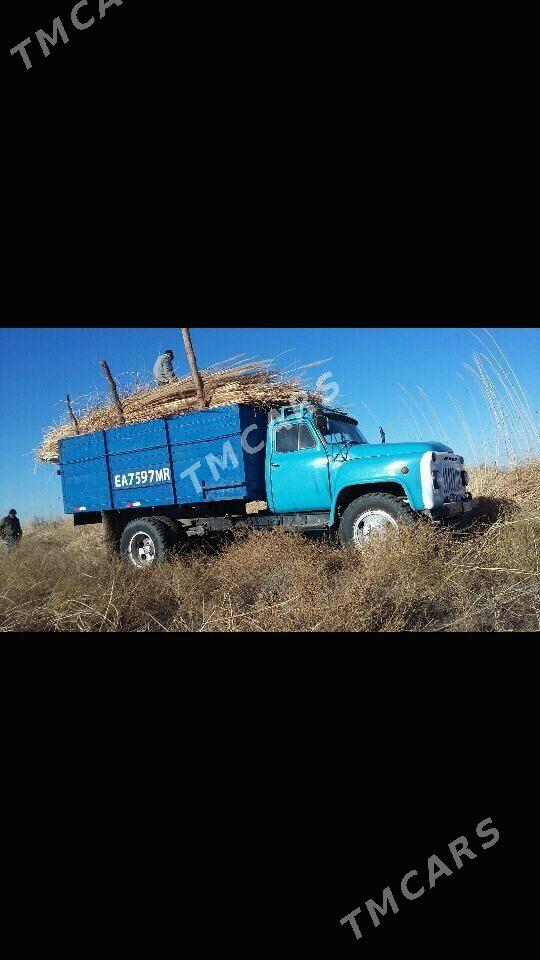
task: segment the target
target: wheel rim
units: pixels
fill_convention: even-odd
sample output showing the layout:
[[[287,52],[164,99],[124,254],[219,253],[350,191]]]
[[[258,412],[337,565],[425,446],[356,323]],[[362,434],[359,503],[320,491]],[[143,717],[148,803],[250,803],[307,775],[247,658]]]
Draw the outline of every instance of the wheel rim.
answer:
[[[154,562],[156,556],[155,545],[152,539],[147,533],[141,531],[134,534],[130,540],[128,548],[128,554],[131,561],[137,568],[148,566]]]
[[[360,547],[373,538],[386,532],[391,528],[397,529],[397,522],[391,515],[382,510],[365,510],[355,521],[353,527],[353,541],[356,547]]]

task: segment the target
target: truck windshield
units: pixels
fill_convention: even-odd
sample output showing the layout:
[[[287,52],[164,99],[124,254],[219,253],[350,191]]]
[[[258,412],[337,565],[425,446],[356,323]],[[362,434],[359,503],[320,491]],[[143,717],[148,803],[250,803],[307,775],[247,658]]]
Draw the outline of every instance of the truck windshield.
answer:
[[[327,418],[327,425],[323,432],[325,439],[328,443],[359,443],[366,444],[367,440],[363,435],[356,424],[335,418]]]

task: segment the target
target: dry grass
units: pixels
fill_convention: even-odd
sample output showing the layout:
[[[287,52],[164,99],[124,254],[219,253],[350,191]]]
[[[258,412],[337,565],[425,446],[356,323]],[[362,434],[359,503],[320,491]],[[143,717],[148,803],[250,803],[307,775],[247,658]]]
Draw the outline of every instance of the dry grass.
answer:
[[[192,547],[168,563],[139,575],[127,569],[120,560],[106,561],[101,548],[101,526],[75,528],[62,521],[27,530],[20,547],[8,558],[0,558],[0,630],[5,631],[144,632],[335,631],[376,632],[401,631],[539,631],[540,620],[540,460],[506,471],[483,468],[473,473],[474,492],[490,498],[500,511],[495,523],[458,533],[423,524],[374,544],[361,553],[342,550],[331,543],[277,531],[253,533],[218,550]]]
[[[286,376],[285,372],[273,368],[270,361],[264,361],[237,363],[227,361],[201,372],[206,403],[209,408],[236,403],[243,403],[265,409],[285,405],[302,398],[316,401],[320,400],[318,393],[307,389],[299,376]],[[164,386],[137,383],[133,388],[119,391],[123,415],[127,424],[144,422],[155,418],[186,413],[200,408],[193,382],[190,374]],[[75,409],[80,435],[119,426],[119,417],[115,406],[107,399],[98,396],[82,410]],[[63,421],[48,428],[36,453],[36,459],[43,462],[58,462],[58,441],[75,435],[75,429],[66,412]],[[302,371],[325,361],[317,361],[296,369]]]

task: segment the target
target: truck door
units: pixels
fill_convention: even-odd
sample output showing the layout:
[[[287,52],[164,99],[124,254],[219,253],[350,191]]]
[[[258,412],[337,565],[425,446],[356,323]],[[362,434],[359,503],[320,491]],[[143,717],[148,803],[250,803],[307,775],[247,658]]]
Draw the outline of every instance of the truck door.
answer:
[[[289,422],[277,421],[272,425],[271,436],[271,449],[269,453],[269,486],[272,498],[270,505],[275,513],[299,512],[330,509],[330,491],[328,457],[322,443],[307,422]]]

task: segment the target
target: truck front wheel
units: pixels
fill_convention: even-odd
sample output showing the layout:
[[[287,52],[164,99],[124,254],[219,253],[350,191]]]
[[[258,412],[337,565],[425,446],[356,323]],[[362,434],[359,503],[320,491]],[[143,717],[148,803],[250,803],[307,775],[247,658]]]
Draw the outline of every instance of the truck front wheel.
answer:
[[[167,553],[173,546],[173,536],[171,531],[163,521],[152,518],[145,518],[129,522],[123,531],[120,543],[120,552],[125,561],[130,565],[138,569],[142,569],[165,559]]]
[[[341,544],[345,546],[352,545],[360,549],[375,536],[398,528],[398,520],[410,526],[415,521],[410,507],[397,497],[390,494],[378,493],[363,495],[351,502],[344,511],[339,526],[339,537]]]

